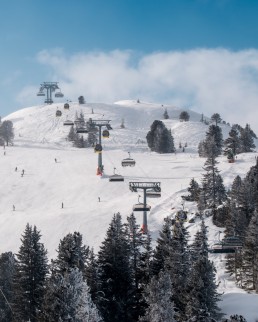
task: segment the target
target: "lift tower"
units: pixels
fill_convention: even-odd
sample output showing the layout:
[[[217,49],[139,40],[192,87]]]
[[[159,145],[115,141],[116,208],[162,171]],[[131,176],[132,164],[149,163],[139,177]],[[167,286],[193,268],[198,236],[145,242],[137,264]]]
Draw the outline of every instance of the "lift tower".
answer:
[[[147,219],[147,210],[146,212],[147,206],[147,199],[146,192],[149,191],[161,192],[160,182],[129,182],[129,189],[133,192],[138,192],[138,190],[143,190],[143,218],[142,231],[145,235],[146,234],[148,230]]]
[[[52,93],[56,91],[56,90],[60,90],[59,91],[55,93],[55,97],[62,97],[64,96],[59,87],[57,82],[42,82],[44,83],[40,84],[39,93],[38,91],[37,96],[45,96],[45,90],[47,93],[47,98],[45,99],[45,103],[48,104],[52,104],[53,102],[52,97]]]
[[[88,123],[87,121],[87,125],[90,129],[91,126],[96,127],[98,127],[98,131],[99,137],[98,143],[101,148],[100,152],[99,150],[98,153],[98,160],[97,175],[102,175],[104,167],[102,162],[102,140],[101,142],[102,134],[102,130],[101,132],[102,127],[106,127],[108,131],[109,130],[112,129],[111,125],[109,124],[111,120],[95,120],[89,119]]]

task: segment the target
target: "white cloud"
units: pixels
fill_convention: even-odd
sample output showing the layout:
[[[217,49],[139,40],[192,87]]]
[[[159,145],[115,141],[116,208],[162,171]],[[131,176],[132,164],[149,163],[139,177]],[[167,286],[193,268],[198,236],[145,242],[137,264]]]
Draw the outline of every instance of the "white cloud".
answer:
[[[129,51],[120,51],[79,53],[69,56],[59,49],[52,51],[43,51],[38,54],[37,58],[40,64],[44,64],[52,69],[52,80],[59,82],[62,90],[67,98],[76,100],[79,95],[83,95],[88,102],[113,102],[117,100],[139,98],[146,101],[165,103],[182,107],[189,107],[198,112],[203,112],[207,117],[216,112],[220,113],[223,119],[232,123],[238,123],[242,125],[249,122],[255,131],[258,126],[258,51],[253,49],[235,52],[219,48],[217,49],[199,49],[186,51],[158,52],[136,58],[135,52]]]

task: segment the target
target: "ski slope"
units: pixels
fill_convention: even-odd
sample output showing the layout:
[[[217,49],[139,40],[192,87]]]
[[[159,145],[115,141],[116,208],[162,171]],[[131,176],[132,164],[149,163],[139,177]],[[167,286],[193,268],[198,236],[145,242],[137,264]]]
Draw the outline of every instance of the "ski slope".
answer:
[[[104,238],[106,231],[114,213],[120,212],[124,220],[132,211],[133,205],[138,202],[138,193],[134,193],[129,190],[129,181],[156,181],[161,183],[162,194],[161,198],[147,200],[152,209],[148,214],[148,226],[154,240],[155,240],[166,216],[174,216],[177,210],[184,208],[189,211],[191,219],[196,211],[196,205],[187,201],[183,204],[181,196],[186,193],[191,177],[200,182],[202,176],[205,159],[198,157],[197,148],[200,140],[204,139],[208,126],[200,122],[201,115],[189,110],[190,122],[178,122],[178,116],[182,110],[172,106],[163,106],[146,102],[122,101],[112,104],[96,103],[80,105],[74,102],[70,103],[70,110],[65,110],[62,103],[29,107],[11,114],[4,118],[13,121],[15,134],[14,144],[0,151],[0,175],[1,179],[0,192],[1,197],[0,218],[0,253],[7,251],[17,252],[20,245],[20,238],[27,224],[36,225],[42,234],[42,241],[47,249],[49,258],[55,257],[58,243],[68,232],[80,231],[83,235],[85,244],[93,247],[96,253]],[[96,175],[97,157],[92,148],[84,149],[73,148],[66,138],[70,128],[62,123],[67,119],[72,120],[82,111],[86,119],[108,119],[113,128],[108,139],[103,139],[103,153],[104,175],[100,177]],[[221,306],[224,313],[242,313],[250,322],[258,318],[258,296],[249,294],[238,288],[224,271],[224,255],[210,255],[217,268],[217,280],[219,284],[219,291],[225,293]],[[148,150],[146,136],[154,119],[162,119],[165,107],[171,119],[163,120],[167,127],[171,129],[177,152],[172,154],[157,154]],[[239,154],[236,164],[229,164],[224,156],[218,158],[220,172],[228,189],[236,175],[244,177],[250,167],[254,165],[256,153]],[[214,243],[218,238],[220,229],[211,223],[211,219],[207,217],[206,222],[209,227],[209,243]],[[121,164],[121,160],[128,157],[128,151],[136,161],[136,166],[123,168]],[[194,223],[186,223],[192,240],[201,222],[196,218]],[[114,169],[125,178],[125,182],[109,182],[108,177],[113,174]],[[223,137],[227,137],[230,127],[222,124]],[[254,306],[245,312],[245,299]],[[180,142],[187,145],[184,153],[178,148]],[[63,112],[59,119],[55,115],[57,108]],[[142,214],[136,214],[138,223],[142,224]],[[125,129],[120,128],[122,118],[125,123]],[[24,169],[24,176],[20,175]]]

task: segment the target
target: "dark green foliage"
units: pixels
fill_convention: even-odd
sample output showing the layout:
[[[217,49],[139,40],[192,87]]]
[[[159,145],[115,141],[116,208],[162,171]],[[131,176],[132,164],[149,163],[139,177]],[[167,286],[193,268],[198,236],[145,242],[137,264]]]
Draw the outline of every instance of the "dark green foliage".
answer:
[[[101,293],[98,299],[98,306],[105,321],[108,322],[118,322],[122,321],[127,322],[135,321],[132,318],[132,309],[131,305],[135,302],[132,294],[133,290],[133,282],[132,273],[130,265],[130,247],[124,226],[121,221],[121,216],[119,213],[114,215],[107,232],[106,237],[101,246],[98,255],[99,278]]]
[[[82,240],[82,235],[78,232],[74,232],[73,234],[69,233],[60,241],[57,252],[57,259],[52,261],[52,270],[63,275],[70,270],[74,268],[78,268],[84,275],[87,260],[89,255],[89,247],[84,246]]]
[[[93,250],[92,248],[89,252],[87,264],[85,267],[84,274],[86,280],[89,287],[89,289],[91,296],[93,302],[96,303],[97,301],[97,295],[99,290],[98,279],[98,269],[97,260]]]
[[[236,315],[231,315],[229,319],[223,319],[223,321],[221,322],[247,322],[245,318],[241,315],[240,315],[234,314]]]
[[[214,319],[221,318],[222,315],[218,307],[217,302],[220,300],[220,296],[217,292],[216,277],[215,273],[216,271],[214,265],[208,258],[207,228],[202,220],[201,231],[195,235],[195,241],[192,247],[192,256],[193,260],[191,273],[188,277],[188,290],[186,294],[187,299],[186,312],[187,321],[211,321]]]
[[[198,150],[199,156],[204,157],[209,157],[214,156],[216,157],[221,154],[222,150],[223,143],[223,139],[222,132],[220,127],[215,125],[210,125],[204,141],[199,142]]]
[[[171,133],[172,132],[167,129],[162,121],[155,120],[151,126],[151,130],[148,133],[146,137],[149,148],[153,151],[160,153],[170,153],[175,151],[174,142],[174,140],[171,134]]]
[[[256,210],[252,217],[247,231],[243,249],[243,266],[244,270],[243,285],[245,289],[250,290],[254,290],[258,293],[258,213]]]
[[[158,275],[160,271],[164,269],[165,262],[166,260],[169,256],[169,248],[171,244],[172,240],[172,231],[173,227],[171,218],[166,217],[168,218],[164,218],[164,221],[163,226],[161,231],[159,231],[159,236],[157,239],[157,245],[154,251],[153,260],[151,267],[152,275]]]
[[[240,140],[238,132],[235,128],[232,128],[229,133],[229,137],[224,141],[224,155],[228,155],[228,152],[231,151],[235,157],[236,154],[241,152],[240,145]]]
[[[79,104],[85,104],[85,101],[84,96],[79,96],[78,99]]]
[[[204,165],[204,169],[207,173],[203,174],[202,187],[203,192],[204,190],[205,196],[205,201],[208,208],[212,208],[215,209],[225,201],[227,197],[224,185],[223,186],[223,181],[216,166],[217,162],[215,157],[211,157],[206,160],[206,161]]]
[[[12,302],[13,304],[14,296],[13,277],[15,273],[15,259],[14,255],[10,252],[7,252],[0,255],[0,312],[1,322],[9,322],[13,321],[13,315],[11,306]]]
[[[22,244],[17,255],[17,262],[16,273],[14,278],[15,296],[14,309],[16,318],[20,321],[27,321],[36,322],[38,312],[40,312],[44,292],[44,288],[46,277],[48,271],[47,260],[47,253],[42,243],[40,243],[40,233],[34,225],[34,228],[28,224],[27,225],[21,239]]]
[[[214,113],[211,117],[211,122],[215,122],[216,127],[219,123],[221,123],[222,119],[221,120],[220,114],[216,113]]]
[[[255,147],[254,140],[253,141],[254,137],[253,132],[250,128],[250,125],[246,124],[246,127],[240,131],[240,145],[241,153],[250,152],[252,152]]]
[[[14,136],[13,125],[12,121],[6,120],[7,121],[3,121],[0,125],[0,138],[2,138],[6,144],[7,146],[12,143]]]
[[[163,114],[163,118],[165,119],[169,119],[169,117],[166,107],[165,110]]]
[[[189,121],[190,117],[189,113],[186,111],[182,111],[179,116],[179,120],[181,121],[185,121],[185,122]]]
[[[190,182],[190,186],[188,188],[189,195],[185,196],[182,196],[182,199],[188,201],[193,201],[197,202],[199,200],[200,190],[199,184],[192,178]]]

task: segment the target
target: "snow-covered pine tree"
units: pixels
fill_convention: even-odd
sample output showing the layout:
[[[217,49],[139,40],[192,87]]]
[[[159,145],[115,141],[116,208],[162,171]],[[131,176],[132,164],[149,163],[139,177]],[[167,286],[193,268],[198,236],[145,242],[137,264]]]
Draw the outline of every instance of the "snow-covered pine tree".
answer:
[[[245,239],[243,250],[243,266],[244,270],[243,283],[244,288],[248,290],[254,290],[258,293],[258,211],[255,211],[252,217],[248,227]]]
[[[142,232],[139,225],[136,223],[136,219],[133,213],[127,217],[126,232],[129,244],[130,258],[129,257],[132,275],[132,284],[134,296],[134,304],[132,307],[132,319],[137,321],[139,316],[143,311],[142,286],[141,281],[143,278],[142,273],[145,273],[140,269],[142,268],[141,263],[142,265],[141,251],[144,241]]]
[[[132,292],[133,290],[133,286],[132,273],[130,263],[130,248],[125,228],[121,220],[121,214],[115,214],[107,231],[105,240],[103,241],[98,254],[99,279],[101,292],[101,295],[98,299],[98,307],[103,317],[106,322],[132,322],[132,310],[131,303],[134,304],[134,300]]]
[[[14,289],[15,293],[14,306],[15,318],[20,321],[26,321],[37,322],[37,315],[41,310],[41,306],[44,293],[44,289],[46,277],[48,271],[47,256],[47,252],[44,247],[44,246],[40,241],[41,236],[35,225],[32,229],[33,227],[27,224],[21,239],[22,244],[21,245],[17,257],[16,273],[14,277]]]
[[[1,322],[9,322],[13,321],[13,314],[11,304],[13,303],[14,295],[13,279],[15,272],[16,265],[15,264],[15,258],[12,252],[5,252],[7,253],[2,253],[0,256],[0,312]]]
[[[99,288],[98,275],[98,271],[97,260],[93,250],[92,248],[89,252],[87,264],[85,268],[85,273],[84,273],[87,284],[89,287],[89,289],[91,296],[92,299],[95,304],[97,303],[97,299]]]
[[[43,310],[40,316],[40,322],[74,321],[75,322],[100,322],[102,319],[95,305],[92,301],[88,285],[83,279],[82,272],[77,269],[79,268],[73,268],[63,274],[57,273],[53,273],[48,281],[45,295],[43,303]]]
[[[217,291],[215,268],[213,263],[209,260],[208,256],[207,233],[207,228],[202,220],[201,231],[195,235],[195,239],[193,251],[193,259],[191,272],[188,276],[187,282],[186,303],[186,319],[183,321],[201,321],[212,321],[212,319],[220,319],[222,315],[217,304],[220,299],[220,295]]]
[[[188,238],[189,234],[187,230],[184,226],[183,220],[179,219],[173,226],[173,232],[172,239],[168,246],[168,255],[165,260],[164,266],[166,271],[170,274],[173,290],[172,300],[179,313],[180,317],[179,321],[181,322],[185,321],[186,294],[187,290],[187,280],[190,273],[190,269],[191,263],[190,253],[188,243]]]
[[[185,121],[185,122],[189,121],[190,117],[189,113],[186,111],[182,111],[179,116],[179,120],[181,121]]]
[[[0,126],[0,138],[2,138],[5,142],[7,146],[12,143],[14,136],[13,125],[12,121],[8,120],[6,120],[2,122]]]
[[[208,131],[206,134],[206,140],[208,143],[213,136],[214,140],[214,141],[217,148],[217,156],[221,154],[223,145],[223,137],[221,128],[218,126],[213,124],[209,126]]]
[[[70,128],[69,132],[67,137],[68,141],[74,142],[76,139],[77,137],[73,124]]]
[[[169,248],[171,244],[172,240],[172,232],[173,228],[172,221],[169,217],[166,217],[163,224],[162,229],[159,233],[159,237],[157,239],[156,244],[156,248],[154,249],[153,260],[151,266],[151,275],[158,275],[160,271],[164,269],[165,262],[167,258],[169,255]]]
[[[145,315],[141,317],[139,321],[144,322],[176,322],[175,316],[176,316],[172,299],[173,292],[172,285],[169,273],[161,271],[158,276],[154,276],[151,280],[150,284],[146,288],[144,294],[145,299],[148,305]]]

